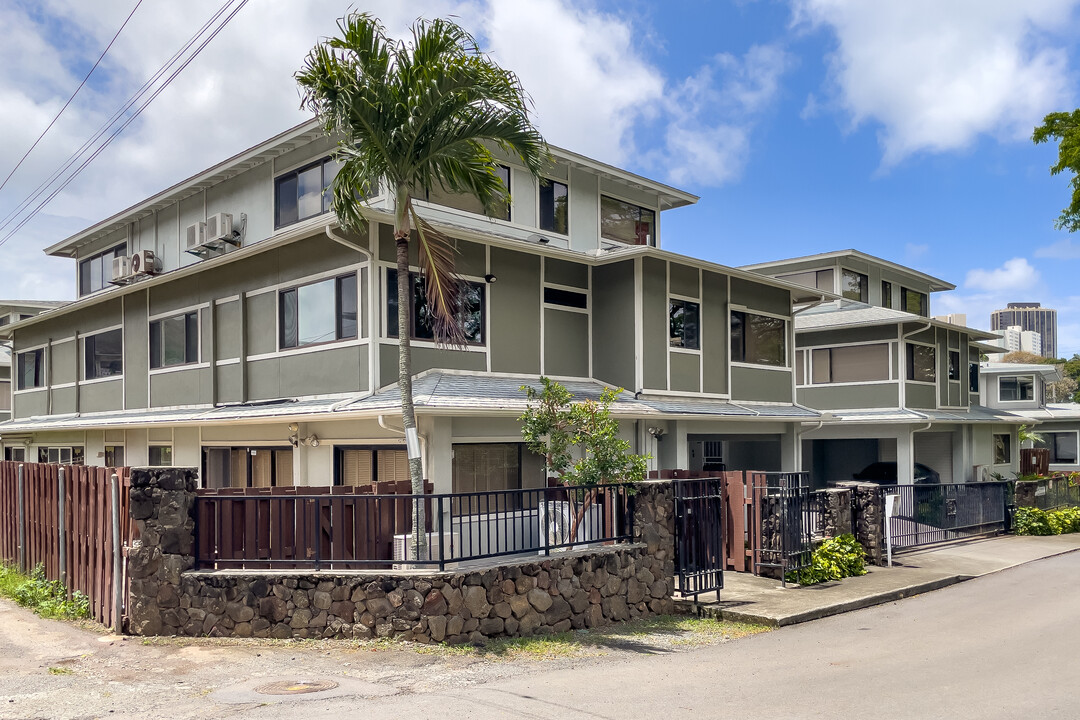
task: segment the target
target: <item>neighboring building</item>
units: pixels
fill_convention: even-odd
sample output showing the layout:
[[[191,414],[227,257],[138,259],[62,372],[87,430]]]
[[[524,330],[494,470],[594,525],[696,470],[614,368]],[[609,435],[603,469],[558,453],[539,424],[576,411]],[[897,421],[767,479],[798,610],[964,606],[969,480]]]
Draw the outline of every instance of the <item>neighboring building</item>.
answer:
[[[36,369],[14,392],[14,420],[0,427],[0,443],[29,448],[28,459],[82,458],[89,464],[198,466],[205,486],[330,485],[402,478],[405,468],[397,376],[396,270],[392,228],[395,200],[384,190],[369,200],[367,231],[343,235],[322,192],[336,169],[327,159],[334,146],[313,120],[277,136],[46,249],[50,255],[73,258],[80,299],[46,316],[25,319],[0,331],[23,362]],[[429,222],[457,242],[457,267],[467,281],[463,316],[468,346],[450,350],[433,344],[419,291],[412,309],[414,396],[427,476],[438,492],[530,487],[545,482],[542,461],[522,448],[518,419],[526,403],[519,387],[545,375],[563,380],[577,397],[595,397],[605,385],[627,388],[613,408],[634,451],[653,455],[653,468],[691,468],[705,447],[731,469],[797,470],[801,466],[799,432],[820,414],[795,402],[794,319],[797,309],[837,299],[829,293],[661,250],[664,212],[696,202],[694,195],[554,147],[554,162],[543,186],[508,158],[504,167],[513,202],[499,217],[486,217],[473,200],[434,194],[416,205]]]
[[[967,318],[965,313],[953,313],[950,314],[935,316],[931,319],[951,324],[962,326],[967,326]]]
[[[1040,335],[1041,352],[1037,353],[1045,357],[1057,358],[1057,312],[1053,309],[1041,307],[1041,303],[1008,303],[1006,309],[996,310],[991,313],[991,330],[1005,330],[1014,326],[1019,327],[1020,331],[1030,331]]]
[[[9,300],[0,300],[0,329],[6,326],[60,306],[62,302],[49,301]],[[10,347],[5,343],[0,342],[0,423],[11,419],[12,397],[12,384],[17,368],[13,368]]]
[[[743,266],[744,269],[836,294],[848,300],[884,308],[900,310],[924,317],[930,317],[930,293],[955,289],[955,285],[913,269],[855,250],[844,250],[815,255]]]

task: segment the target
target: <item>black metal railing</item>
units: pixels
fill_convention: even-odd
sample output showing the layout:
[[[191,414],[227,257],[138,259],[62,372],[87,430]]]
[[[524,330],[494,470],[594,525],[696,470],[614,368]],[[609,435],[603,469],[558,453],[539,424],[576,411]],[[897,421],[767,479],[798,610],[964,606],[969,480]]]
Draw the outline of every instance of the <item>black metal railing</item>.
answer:
[[[1071,480],[1065,476],[1022,482],[1034,482],[1036,486],[1033,495],[1033,506],[1041,510],[1051,510],[1066,507],[1080,507],[1080,482]]]
[[[196,502],[196,563],[198,568],[291,569],[383,569],[397,566],[445,569],[449,565],[514,555],[549,555],[554,551],[582,546],[626,542],[633,537],[633,505],[629,488],[623,484],[592,487],[562,487],[481,492],[416,495],[385,495],[362,492],[306,492],[303,487],[290,494],[249,496],[201,491]],[[425,532],[414,536],[418,508],[422,510]]]
[[[821,539],[825,514],[821,495],[809,489],[809,472],[764,473],[751,473],[753,500],[753,512],[757,513],[756,524],[759,529],[753,556],[755,574],[773,574],[785,581],[789,574],[809,567],[815,541]]]
[[[1004,531],[1007,525],[1007,482],[980,482],[974,483],[883,486],[881,490],[883,495],[897,495],[896,506],[888,520],[892,546],[896,548],[912,547]]]
[[[721,478],[696,478],[672,480],[675,512],[675,537],[676,555],[675,590],[684,596],[691,596],[696,600],[700,594],[717,591],[723,588],[723,571],[724,563],[723,490]]]

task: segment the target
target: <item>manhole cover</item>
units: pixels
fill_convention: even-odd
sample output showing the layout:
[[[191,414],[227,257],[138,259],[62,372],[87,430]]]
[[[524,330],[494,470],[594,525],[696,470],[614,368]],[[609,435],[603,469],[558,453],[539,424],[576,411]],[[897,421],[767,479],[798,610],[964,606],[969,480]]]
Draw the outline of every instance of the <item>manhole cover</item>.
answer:
[[[256,688],[255,692],[266,695],[299,695],[333,690],[338,687],[338,683],[330,680],[319,680],[315,681],[301,680],[299,681],[281,681],[269,683]]]

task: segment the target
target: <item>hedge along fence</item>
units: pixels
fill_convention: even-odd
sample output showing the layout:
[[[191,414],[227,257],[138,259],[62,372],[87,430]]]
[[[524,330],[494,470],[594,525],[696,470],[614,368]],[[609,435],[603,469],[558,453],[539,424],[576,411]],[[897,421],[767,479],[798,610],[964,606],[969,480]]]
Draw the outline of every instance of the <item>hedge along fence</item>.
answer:
[[[91,616],[99,622],[118,629],[123,610],[123,593],[116,593],[123,585],[123,565],[114,538],[115,531],[121,545],[130,543],[134,530],[129,511],[129,469],[94,467],[78,465],[55,465],[1,461],[0,466],[0,559],[27,573],[40,563],[48,579],[62,581],[69,591],[81,591],[89,598]],[[118,477],[115,488],[111,478],[114,474]]]

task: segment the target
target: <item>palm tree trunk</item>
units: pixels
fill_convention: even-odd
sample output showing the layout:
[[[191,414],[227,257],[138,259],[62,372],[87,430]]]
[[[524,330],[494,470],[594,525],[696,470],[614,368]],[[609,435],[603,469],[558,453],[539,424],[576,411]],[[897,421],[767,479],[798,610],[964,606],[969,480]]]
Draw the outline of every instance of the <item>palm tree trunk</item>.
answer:
[[[410,330],[411,302],[408,242],[410,234],[407,211],[407,197],[399,190],[394,234],[396,247],[399,354],[399,386],[401,397],[403,426],[406,432],[409,470],[412,495],[424,495],[423,469],[418,440],[410,443],[409,438],[416,435],[416,423],[412,389],[412,376]],[[411,560],[428,560],[428,547],[426,532],[425,506],[423,500],[414,500],[412,504],[412,533],[409,556]]]

